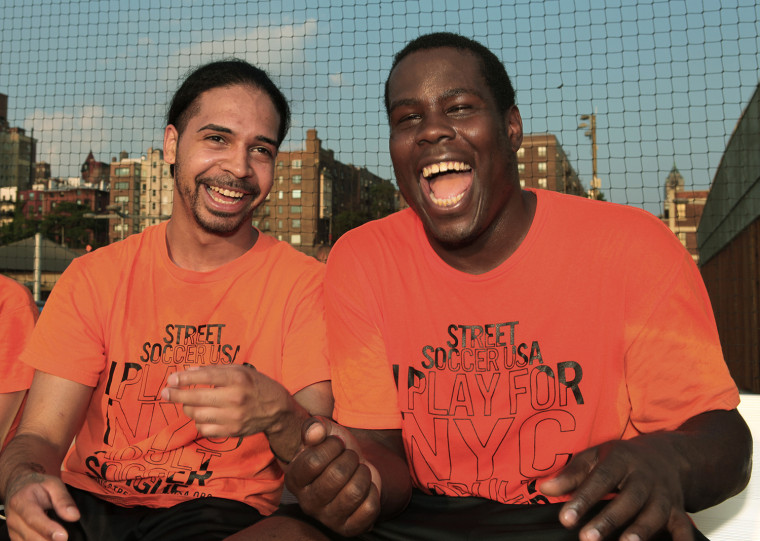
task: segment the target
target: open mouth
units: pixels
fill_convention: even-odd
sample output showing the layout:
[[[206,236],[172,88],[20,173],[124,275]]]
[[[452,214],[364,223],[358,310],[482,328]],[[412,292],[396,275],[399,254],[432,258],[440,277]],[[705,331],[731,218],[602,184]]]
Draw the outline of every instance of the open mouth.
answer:
[[[443,208],[454,206],[464,197],[472,182],[472,167],[465,162],[453,161],[443,161],[425,166],[422,170],[422,176],[430,188],[429,196],[434,205]]]
[[[213,201],[225,205],[233,205],[241,201],[247,194],[243,192],[231,189],[208,185],[206,187],[207,192]]]

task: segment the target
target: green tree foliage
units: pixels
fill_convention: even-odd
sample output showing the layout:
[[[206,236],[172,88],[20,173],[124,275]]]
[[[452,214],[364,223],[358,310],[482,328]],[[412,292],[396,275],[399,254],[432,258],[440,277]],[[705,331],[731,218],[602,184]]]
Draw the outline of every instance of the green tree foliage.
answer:
[[[95,239],[104,238],[104,233],[107,227],[107,221],[84,217],[91,211],[87,206],[72,202],[61,202],[49,213],[40,220],[29,219],[24,216],[21,207],[17,206],[13,222],[0,227],[0,243],[6,244],[27,238],[39,231],[46,238],[54,242],[76,249],[84,248],[89,244],[96,248],[102,245]]]

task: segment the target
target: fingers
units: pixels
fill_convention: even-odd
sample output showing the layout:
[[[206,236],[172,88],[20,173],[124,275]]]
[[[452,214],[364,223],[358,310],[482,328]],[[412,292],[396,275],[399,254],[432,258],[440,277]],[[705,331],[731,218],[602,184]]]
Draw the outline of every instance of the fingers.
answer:
[[[8,531],[15,533],[14,537],[32,541],[39,539],[43,540],[65,541],[68,537],[65,528],[57,522],[49,518],[46,511],[52,508],[62,520],[73,522],[80,519],[80,514],[73,500],[60,480],[48,477],[44,482],[27,485],[16,492],[9,500],[6,507]]]
[[[579,534],[580,541],[597,541],[601,539],[619,539],[623,541],[645,541],[651,539],[664,529],[668,530],[675,541],[693,541],[693,530],[689,519],[684,510],[683,497],[679,483],[672,466],[667,460],[661,460],[655,453],[645,458],[645,451],[653,449],[640,444],[642,440],[637,443],[629,442],[610,442],[580,453],[554,478],[541,484],[539,488],[545,494],[552,496],[572,494],[571,498],[561,509],[559,518],[562,524],[570,528],[577,526],[582,518],[585,523]],[[595,516],[585,517],[591,508],[603,500],[612,498]]]
[[[337,437],[328,437],[318,444],[305,447],[291,462],[286,479],[287,486],[294,494],[313,483],[338,457],[346,451],[344,443]]]

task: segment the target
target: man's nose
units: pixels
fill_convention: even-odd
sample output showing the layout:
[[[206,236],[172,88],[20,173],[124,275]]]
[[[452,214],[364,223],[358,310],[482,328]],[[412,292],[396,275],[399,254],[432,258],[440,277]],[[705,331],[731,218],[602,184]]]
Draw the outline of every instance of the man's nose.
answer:
[[[454,139],[456,132],[445,114],[427,114],[422,118],[418,128],[417,139],[417,144],[428,143],[436,143],[444,139]]]

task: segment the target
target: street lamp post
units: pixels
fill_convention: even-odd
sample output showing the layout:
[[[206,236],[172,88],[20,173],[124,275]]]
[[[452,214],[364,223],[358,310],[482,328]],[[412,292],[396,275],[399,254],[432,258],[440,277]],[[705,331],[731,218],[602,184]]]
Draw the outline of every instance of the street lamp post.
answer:
[[[578,125],[578,129],[585,129],[587,130],[583,133],[592,140],[592,175],[591,188],[589,194],[589,198],[598,200],[601,186],[601,181],[597,176],[597,151],[596,128],[596,113],[586,114],[580,116],[580,119],[584,121],[589,121],[588,123],[584,122]]]

